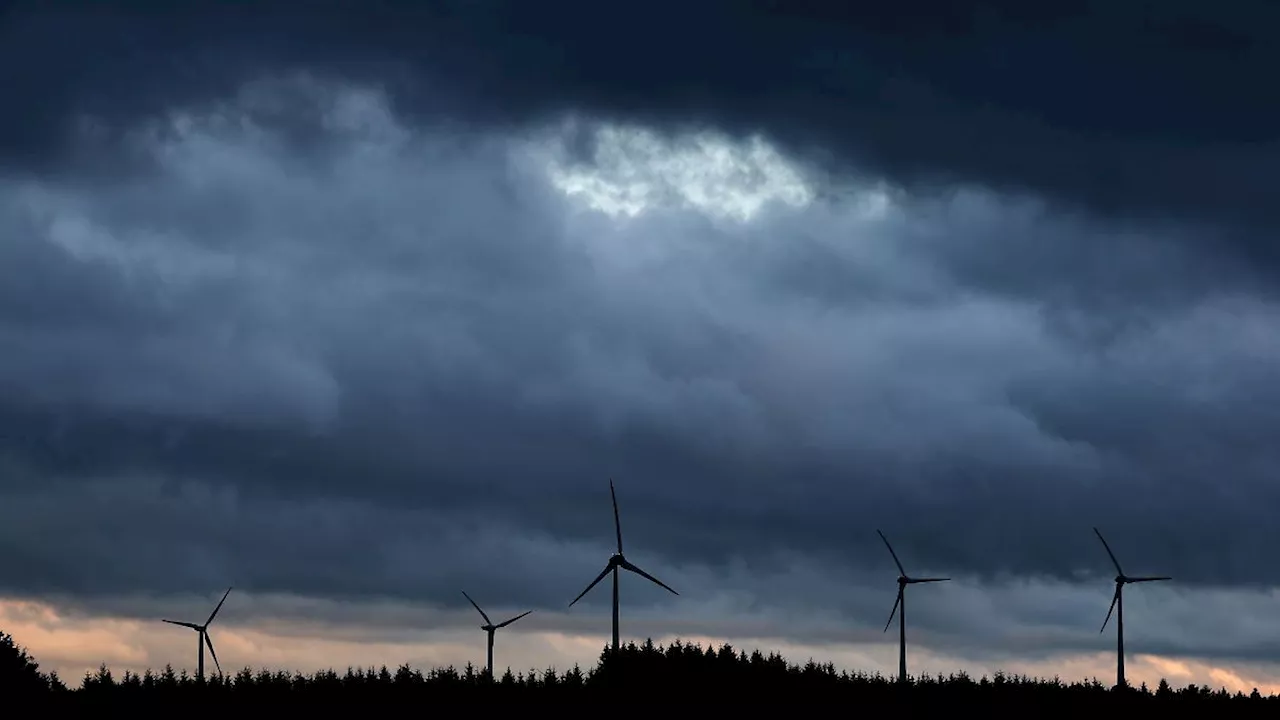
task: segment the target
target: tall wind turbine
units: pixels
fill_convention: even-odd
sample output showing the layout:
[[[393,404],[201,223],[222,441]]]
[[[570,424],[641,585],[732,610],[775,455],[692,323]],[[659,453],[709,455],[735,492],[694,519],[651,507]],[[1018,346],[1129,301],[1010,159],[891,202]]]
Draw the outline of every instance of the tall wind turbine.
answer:
[[[603,570],[569,605],[571,607],[608,575],[612,573],[613,586],[612,607],[612,650],[617,651],[619,647],[619,570],[626,570],[641,576],[674,594],[679,595],[675,590],[629,561],[624,557],[622,538],[616,493],[612,480],[610,478],[610,487],[614,513],[617,548],[616,552],[612,554]]]
[[[195,630],[198,634],[198,657],[197,682],[204,682],[204,650],[206,644],[220,675],[222,674],[213,644],[207,632],[208,627],[215,618],[230,592],[230,586],[224,595],[204,624],[200,625],[192,623],[165,619],[163,622],[185,627]]]
[[[486,624],[480,627],[487,632],[487,665],[488,675],[490,679],[494,679],[493,668],[493,657],[494,639],[496,630],[505,627],[530,614],[533,611],[528,611],[496,625],[492,623],[489,617],[465,591],[462,591],[464,595],[473,606],[482,616]]]
[[[1123,588],[1125,584],[1172,580],[1171,576],[1157,576],[1131,577],[1125,575],[1113,552],[1099,530],[1095,526],[1094,531],[1103,545],[1117,572],[1115,579],[1115,590],[1110,608],[1099,633],[1104,631],[1114,610],[1117,618],[1117,686],[1126,688],[1124,650],[1123,601]]]
[[[951,578],[914,578],[907,576],[904,568],[888,540],[881,531],[877,532],[888,549],[900,572],[897,582],[898,586],[897,597],[884,631],[889,630],[896,612],[899,619],[900,648],[899,653],[899,682],[905,684],[907,680],[906,655],[905,587],[910,584],[929,583],[947,581]]]

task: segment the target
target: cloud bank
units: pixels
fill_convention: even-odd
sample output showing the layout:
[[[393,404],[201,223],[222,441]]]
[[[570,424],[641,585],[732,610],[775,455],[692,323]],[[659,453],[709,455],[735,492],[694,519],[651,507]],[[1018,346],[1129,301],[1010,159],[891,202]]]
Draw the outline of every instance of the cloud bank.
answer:
[[[561,609],[606,561],[611,541],[607,479],[617,481],[629,556],[683,593],[677,600],[634,582],[625,588],[624,633],[768,639],[805,646],[880,641],[895,572],[873,529],[885,530],[912,572],[939,571],[958,582],[912,594],[912,639],[933,651],[978,662],[1033,661],[1109,649],[1098,633],[1113,571],[1089,527],[1102,527],[1129,573],[1173,574],[1175,585],[1131,593],[1130,645],[1142,653],[1223,663],[1275,661],[1280,635],[1268,612],[1280,567],[1265,550],[1280,541],[1272,522],[1277,343],[1272,278],[1253,250],[1270,205],[1220,193],[1184,203],[1205,176],[1145,163],[1113,199],[1125,213],[1013,163],[985,169],[922,146],[947,178],[834,143],[826,160],[801,147],[795,126],[734,104],[751,94],[699,98],[684,115],[655,100],[644,110],[569,82],[526,102],[501,75],[505,112],[477,101],[473,75],[439,87],[360,79],[337,51],[308,73],[249,62],[182,95],[156,76],[152,104],[34,103],[31,110],[76,119],[56,139],[9,127],[0,197],[0,550],[6,559],[0,593],[52,602],[60,611],[143,620],[231,583],[255,597],[254,612],[340,626],[388,612],[388,634],[471,624],[460,588],[484,602],[537,610],[538,631],[573,636],[605,630],[603,597],[565,615]],[[906,149],[871,131],[893,123],[854,125],[858,142]],[[1087,134],[1055,150],[1097,160]],[[7,30],[53,21],[33,11]],[[822,143],[822,117],[813,118],[809,142]],[[310,57],[301,32],[293,64]]]

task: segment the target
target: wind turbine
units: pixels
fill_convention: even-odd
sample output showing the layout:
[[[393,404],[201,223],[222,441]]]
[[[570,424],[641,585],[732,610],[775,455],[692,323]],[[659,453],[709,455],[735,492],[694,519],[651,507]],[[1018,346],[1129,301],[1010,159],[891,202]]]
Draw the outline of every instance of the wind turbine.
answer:
[[[1160,576],[1130,577],[1125,575],[1113,552],[1099,530],[1095,526],[1094,531],[1103,545],[1117,572],[1115,579],[1115,590],[1110,608],[1099,633],[1104,631],[1114,610],[1117,618],[1117,686],[1126,688],[1124,651],[1123,600],[1123,586],[1130,583],[1137,583],[1172,580],[1172,577]]]
[[[907,576],[904,568],[888,540],[881,531],[877,532],[888,549],[900,572],[897,582],[898,586],[897,597],[884,631],[889,630],[896,612],[899,619],[900,646],[899,651],[899,682],[905,684],[907,680],[906,655],[905,587],[910,584],[929,583],[947,581],[951,578],[914,578]]]
[[[480,627],[487,632],[487,666],[489,678],[493,680],[493,658],[494,638],[496,630],[505,627],[530,614],[533,611],[528,611],[496,625],[494,625],[488,616],[466,592],[462,591],[464,595],[473,606],[481,615],[484,619],[486,624]]]
[[[612,605],[612,650],[617,651],[619,647],[619,570],[626,570],[645,578],[675,595],[680,595],[675,590],[626,559],[623,553],[623,547],[616,493],[612,480],[610,478],[610,487],[614,513],[617,548],[616,552],[612,554],[603,570],[569,605],[570,608],[608,575],[612,573],[613,586]]]
[[[207,632],[209,626],[215,618],[230,592],[230,586],[224,595],[204,624],[198,625],[193,623],[164,619],[163,622],[190,628],[198,632],[198,659],[197,682],[204,682],[204,650],[206,644],[220,675],[222,674],[213,644]]]

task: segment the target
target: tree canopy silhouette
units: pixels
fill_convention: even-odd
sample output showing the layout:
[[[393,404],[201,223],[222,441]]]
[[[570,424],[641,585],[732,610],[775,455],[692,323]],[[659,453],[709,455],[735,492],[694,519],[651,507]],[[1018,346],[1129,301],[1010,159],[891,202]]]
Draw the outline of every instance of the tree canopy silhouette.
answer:
[[[45,674],[40,671],[37,661],[7,633],[0,631],[0,690],[7,696],[46,693],[56,689],[65,689],[57,677],[56,673]]]
[[[1162,679],[1155,692],[1143,687],[1112,689],[1097,679],[1074,682],[1001,673],[975,679],[963,672],[944,676],[916,675],[904,686],[893,677],[875,673],[839,671],[830,663],[791,663],[777,653],[746,652],[725,644],[718,647],[675,641],[665,647],[651,642],[625,644],[616,652],[605,646],[596,666],[586,671],[576,666],[567,671],[507,668],[495,678],[468,663],[461,671],[451,666],[423,671],[403,665],[393,670],[385,666],[312,672],[244,668],[227,676],[215,675],[202,685],[189,673],[166,666],[161,672],[124,672],[118,677],[104,665],[86,674],[78,690],[69,690],[54,678],[40,673],[34,659],[0,632],[5,655],[1,685],[7,695],[11,676],[70,712],[175,708],[195,701],[203,709],[231,709],[285,701],[294,709],[332,709],[335,705],[367,708],[369,703],[401,701],[519,702],[524,709],[545,701],[553,705],[580,701],[574,699],[622,691],[629,697],[639,690],[646,697],[714,698],[719,705],[753,704],[785,697],[813,703],[855,702],[859,708],[895,706],[907,701],[915,712],[948,712],[957,707],[990,711],[1033,712],[1047,710],[1070,713],[1117,708],[1154,709],[1185,707],[1193,712],[1274,713],[1280,708],[1280,697],[1230,692],[1192,684],[1177,691]]]

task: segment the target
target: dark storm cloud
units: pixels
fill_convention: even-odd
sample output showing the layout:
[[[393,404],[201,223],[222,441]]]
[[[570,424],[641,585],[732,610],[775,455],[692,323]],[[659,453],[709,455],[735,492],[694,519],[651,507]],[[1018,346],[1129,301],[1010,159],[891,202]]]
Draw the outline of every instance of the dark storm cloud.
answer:
[[[330,97],[327,151],[303,155],[225,119],[237,104],[158,147],[163,173],[84,191],[69,185],[16,183],[6,197],[15,240],[5,246],[6,267],[25,289],[4,306],[13,349],[2,363],[15,451],[37,477],[161,473],[236,485],[244,498],[365,500],[425,512],[482,512],[568,538],[597,538],[608,518],[604,479],[619,476],[626,512],[659,524],[644,542],[667,555],[712,561],[795,545],[858,563],[885,561],[866,528],[872,518],[893,517],[908,551],[967,572],[1042,572],[1066,576],[1083,567],[1106,570],[1087,525],[1100,521],[1149,562],[1172,566],[1189,582],[1247,582],[1274,577],[1274,565],[1236,567],[1183,551],[1222,520],[1201,514],[1206,504],[1235,512],[1238,531],[1214,553],[1265,546],[1273,533],[1234,487],[1269,493],[1257,464],[1272,453],[1256,429],[1269,423],[1267,344],[1241,323],[1267,323],[1267,305],[1204,300],[1191,312],[1162,313],[1101,346],[1053,331],[1033,305],[987,293],[948,254],[999,247],[1001,234],[1064,236],[1050,214],[1012,226],[998,212],[972,213],[962,201],[912,220],[915,206],[878,224],[833,211],[774,212],[752,227],[716,230],[684,212],[637,219],[622,229],[574,220],[528,164],[507,162],[500,143],[417,137],[388,117],[374,98],[303,81],[263,83],[240,96],[252,108],[264,97]],[[813,294],[808,272],[778,273],[807,252],[827,253],[826,269],[878,276],[860,301]],[[388,572],[370,591],[419,592]],[[930,232],[937,223],[951,226],[952,247],[939,253]],[[1157,531],[1147,537],[1127,525],[1139,515]],[[281,540],[247,541],[245,558]],[[651,266],[625,252],[651,247]],[[835,240],[847,231],[861,239],[854,249]],[[1235,469],[1231,484],[1213,478],[1227,465]],[[1194,388],[1208,371],[1221,387]]]
[[[1248,229],[1277,226],[1270,180],[1278,161],[1275,130],[1280,110],[1269,74],[1280,54],[1273,32],[1280,10],[1266,0],[1226,3],[975,3],[962,7],[923,0],[852,9],[833,3],[652,2],[622,15],[606,4],[574,1],[550,4],[492,1],[430,3],[254,3],[251,7],[199,2],[161,10],[138,4],[19,5],[6,15],[0,60],[8,73],[6,105],[24,110],[7,114],[0,136],[9,162],[55,164],[76,146],[67,139],[86,113],[94,115],[96,132],[110,136],[132,119],[179,103],[216,97],[258,72],[303,67],[381,82],[394,90],[400,109],[432,117],[507,126],[568,109],[662,125],[708,124],[732,131],[764,130],[789,145],[910,185],[935,188],[967,180],[1007,190],[1028,190],[1101,212],[1145,218],[1191,217],[1232,228],[1214,244],[1241,241],[1247,257],[1274,260],[1272,247]]]
[[[109,608],[122,597],[204,592],[231,581],[251,592],[435,602],[464,612],[458,587],[513,605],[558,609],[597,572],[609,553],[608,476],[617,478],[630,557],[694,598],[739,592],[769,617],[751,632],[818,639],[851,618],[869,638],[891,602],[893,567],[872,531],[883,526],[912,571],[936,570],[997,588],[1011,573],[1074,583],[1087,576],[1104,606],[1111,568],[1088,526],[1101,524],[1130,572],[1172,573],[1185,586],[1273,584],[1280,568],[1266,553],[1280,538],[1270,518],[1276,397],[1274,307],[1247,293],[1249,273],[1206,249],[1215,232],[1192,225],[1114,223],[972,189],[924,199],[900,193],[886,217],[865,219],[834,198],[809,208],[770,207],[752,224],[719,223],[675,208],[620,222],[578,213],[515,142],[481,129],[464,133],[390,114],[378,95],[302,76],[264,80],[194,105],[170,124],[138,122],[120,137],[140,162],[112,183],[85,173],[12,173],[0,192],[0,412],[5,500],[0,506],[5,592],[68,596]],[[959,648],[979,641],[945,635],[958,624],[985,629],[1009,608],[958,589],[916,603],[923,634]],[[1073,600],[1070,611],[1026,611],[1021,633],[991,634],[1007,647],[1092,648],[1069,628],[1093,628],[1102,609]],[[1170,651],[1231,653],[1220,628],[1161,638]],[[829,607],[832,625],[796,629],[788,611]],[[631,584],[627,601],[640,609],[668,599]],[[1256,656],[1274,656],[1263,629]]]

